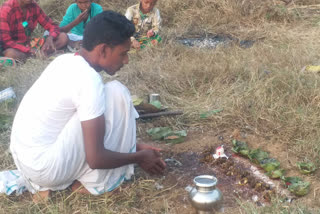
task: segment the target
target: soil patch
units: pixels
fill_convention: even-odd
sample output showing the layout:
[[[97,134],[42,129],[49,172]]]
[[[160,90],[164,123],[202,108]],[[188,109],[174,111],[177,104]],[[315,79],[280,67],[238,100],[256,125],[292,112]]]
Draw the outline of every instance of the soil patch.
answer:
[[[226,131],[221,133],[217,133],[209,132],[204,134],[200,134],[196,132],[188,132],[188,138],[184,143],[173,145],[158,144],[145,138],[143,141],[163,149],[163,156],[167,163],[167,170],[161,184],[165,188],[174,186],[174,189],[179,190],[179,195],[173,198],[176,209],[176,213],[195,213],[188,200],[188,192],[184,189],[188,186],[194,186],[193,182],[193,178],[199,175],[208,174],[216,176],[218,180],[217,188],[219,188],[223,194],[224,198],[224,207],[225,213],[230,213],[239,212],[239,206],[236,200],[247,201],[251,201],[258,206],[267,206],[272,196],[279,192],[272,188],[266,183],[261,180],[257,179],[250,175],[250,162],[234,161],[231,151],[231,139],[234,133]],[[296,175],[304,177],[295,170],[290,163],[297,161],[295,157],[289,158],[288,151],[282,144],[264,142],[262,138],[245,135],[246,141],[251,145],[258,145],[270,153],[271,156],[280,160],[282,166],[288,171],[287,176]],[[311,182],[311,190],[309,194],[301,198],[296,198],[296,200],[300,200],[309,205],[314,205],[319,202],[317,189],[319,182],[312,176],[308,178],[302,178]],[[214,148],[223,144],[227,155],[231,157],[229,160],[215,162],[211,160],[205,160],[205,157],[214,152]],[[173,190],[166,193],[170,195]],[[141,174],[137,176],[144,176],[142,171]],[[285,198],[285,194],[281,197]]]

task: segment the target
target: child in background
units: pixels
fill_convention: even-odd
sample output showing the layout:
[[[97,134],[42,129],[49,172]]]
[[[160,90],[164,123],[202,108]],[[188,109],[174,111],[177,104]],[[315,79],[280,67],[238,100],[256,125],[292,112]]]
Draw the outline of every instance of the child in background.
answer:
[[[65,15],[62,20],[60,24],[60,28],[61,32],[69,33],[68,34],[69,40],[68,48],[72,50],[76,49],[76,50],[80,48],[83,39],[83,35],[84,29],[86,25],[90,20],[93,17],[102,12],[103,12],[103,8],[98,4],[92,2],[92,0],[75,0],[75,3],[71,4],[67,10]]]
[[[154,45],[158,44],[161,40],[159,33],[161,21],[160,13],[158,9],[154,7],[158,0],[140,0],[140,3],[132,6],[128,8],[125,15],[128,20],[132,21],[135,26],[136,31],[135,35],[131,39],[132,43],[132,47],[138,49],[143,48],[148,45],[149,47],[152,43]]]

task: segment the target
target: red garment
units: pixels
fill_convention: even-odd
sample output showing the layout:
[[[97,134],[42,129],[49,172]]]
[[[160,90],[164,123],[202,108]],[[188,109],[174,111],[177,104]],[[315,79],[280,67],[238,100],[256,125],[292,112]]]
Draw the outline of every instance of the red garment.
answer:
[[[38,23],[45,29],[49,31],[50,35],[55,38],[59,35],[60,31],[59,27],[52,22],[52,21],[42,10],[34,1],[26,6],[26,17],[24,18],[22,9],[20,7],[18,0],[9,0],[4,3],[0,9],[0,44],[2,44],[4,50],[8,48],[13,48],[21,51],[26,53],[30,51],[30,47],[27,43],[31,40],[26,35],[22,22],[27,21],[30,32],[32,32],[36,27]]]

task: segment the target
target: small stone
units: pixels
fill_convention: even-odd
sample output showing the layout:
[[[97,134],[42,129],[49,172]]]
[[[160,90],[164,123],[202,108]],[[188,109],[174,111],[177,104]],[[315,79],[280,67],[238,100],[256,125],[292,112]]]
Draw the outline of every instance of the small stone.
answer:
[[[253,201],[256,202],[259,200],[258,196],[257,195],[253,195],[252,198]]]
[[[164,187],[164,186],[159,184],[159,183],[156,182],[155,185],[156,189],[159,190],[163,189]]]

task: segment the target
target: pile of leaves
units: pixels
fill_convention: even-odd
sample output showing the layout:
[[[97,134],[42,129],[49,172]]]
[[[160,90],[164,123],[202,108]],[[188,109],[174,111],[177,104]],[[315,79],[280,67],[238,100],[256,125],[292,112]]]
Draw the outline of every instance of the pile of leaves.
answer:
[[[249,159],[253,163],[261,167],[271,179],[281,179],[283,182],[285,187],[291,192],[297,196],[303,196],[307,194],[310,190],[310,182],[304,182],[301,178],[297,177],[284,177],[285,171],[280,166],[280,162],[274,158],[270,158],[268,153],[260,149],[250,149],[246,142],[239,141],[234,139],[232,142],[233,147],[232,148],[233,152],[238,154]],[[307,174],[315,171],[315,166],[311,163],[298,163],[298,167],[303,170],[304,174]]]
[[[148,130],[147,129],[147,133],[150,137],[151,135],[152,140],[161,141],[165,141],[166,143],[175,144],[181,143],[184,142],[187,135],[187,134],[186,130],[174,131],[169,127],[156,127]]]

